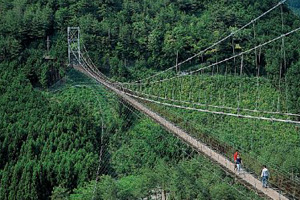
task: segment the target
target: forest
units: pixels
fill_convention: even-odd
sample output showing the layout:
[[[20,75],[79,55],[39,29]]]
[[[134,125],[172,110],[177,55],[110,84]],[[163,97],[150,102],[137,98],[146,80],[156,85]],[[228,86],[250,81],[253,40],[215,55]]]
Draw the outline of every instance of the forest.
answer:
[[[90,57],[103,73],[118,81],[130,81],[146,77],[174,65],[178,54],[178,60],[182,61],[252,20],[279,2],[278,0],[200,0],[145,0],[141,1],[129,0],[103,0],[97,1],[77,0],[0,0],[0,149],[0,199],[141,199],[163,194],[173,199],[261,199],[258,195],[243,186],[208,159],[200,155],[171,134],[88,78],[68,67],[67,52],[67,26],[80,26],[82,42],[88,50]],[[262,164],[267,164],[274,175],[271,180],[272,185],[284,180],[299,182],[300,172],[300,138],[299,127],[278,123],[254,121],[179,110],[148,104],[150,108],[161,112],[170,120],[187,129],[191,134],[215,148],[220,148],[229,159],[236,148],[241,150],[247,168],[257,174]],[[255,24],[256,39],[252,41],[253,29],[249,28],[233,39],[207,53],[203,59],[209,63],[232,55],[231,43],[232,41],[242,50],[272,38],[277,35],[300,27],[300,4],[298,0],[289,0],[281,8],[274,11],[259,23]],[[300,53],[297,42],[300,38],[299,32],[286,41],[287,65],[282,75],[289,77],[288,102],[283,102],[281,106],[300,114]],[[279,44],[272,49],[265,50],[262,57],[265,63],[263,74],[269,81],[267,87],[261,88],[262,98],[265,108],[269,106],[267,102],[279,93],[276,87],[278,70],[276,66],[280,52],[274,53]],[[199,87],[191,88],[195,95],[200,90],[206,93],[225,93],[211,82],[209,76],[196,79]],[[251,69],[243,91],[244,96],[256,97],[247,94],[249,86],[256,84]],[[151,89],[155,94],[166,92],[165,96],[178,95],[166,89],[165,85]],[[182,79],[183,90],[189,90],[189,79]],[[229,94],[227,98],[228,105],[233,101],[234,95]],[[236,80],[234,76],[227,80],[228,86]],[[185,69],[197,67],[195,63],[189,63]],[[183,97],[189,101],[197,96],[187,96]],[[47,51],[47,36],[50,40],[50,47]],[[282,184],[276,186],[286,189]],[[298,191],[293,187],[291,191]],[[173,85],[180,84],[174,81]],[[281,16],[284,20],[282,25]]]

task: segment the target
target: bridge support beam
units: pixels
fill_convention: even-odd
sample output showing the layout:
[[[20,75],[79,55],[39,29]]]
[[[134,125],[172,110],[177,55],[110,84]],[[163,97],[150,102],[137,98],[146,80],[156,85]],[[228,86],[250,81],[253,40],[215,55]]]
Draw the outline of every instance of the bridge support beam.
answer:
[[[69,27],[67,28],[68,38],[68,59],[69,65],[79,65],[81,61],[80,43],[80,28],[78,27]]]

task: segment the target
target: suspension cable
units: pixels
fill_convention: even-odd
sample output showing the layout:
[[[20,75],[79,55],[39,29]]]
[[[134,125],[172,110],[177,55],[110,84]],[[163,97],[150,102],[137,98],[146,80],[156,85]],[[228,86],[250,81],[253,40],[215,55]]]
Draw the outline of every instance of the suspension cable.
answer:
[[[252,48],[240,53],[230,57],[226,58],[222,60],[209,65],[192,71],[169,78],[164,79],[150,82],[142,83],[143,82],[135,83],[125,83],[117,82],[118,84],[123,85],[135,85],[142,84],[147,85],[156,83],[160,82],[164,82],[172,80],[176,78],[193,74],[200,71],[204,69],[207,69],[212,67],[223,63],[229,61],[233,59],[249,53],[255,50],[255,49],[259,49],[271,43],[288,36],[300,30],[300,27],[297,28],[291,31],[281,35],[266,42],[256,46]]]
[[[229,113],[221,112],[217,111],[213,111],[201,109],[194,108],[188,107],[184,107],[187,108],[190,110],[193,109],[195,110],[212,113],[218,114],[222,114],[232,116],[247,118],[261,119],[271,121],[275,121],[291,123],[300,123],[299,121],[288,120],[272,118],[262,117],[257,117],[248,115],[244,115]],[[266,111],[262,111],[247,109],[243,109],[244,111],[259,112],[265,113],[268,114],[279,114],[291,116],[300,116],[300,115],[291,113],[270,112]],[[221,108],[234,109],[236,108],[217,106],[212,106],[210,107]],[[182,92],[182,82],[181,82],[180,86],[181,90],[180,95]],[[178,107],[178,105],[176,105],[168,104],[168,105],[176,107]],[[187,103],[181,100],[177,102],[185,103]],[[154,101],[149,99],[148,99],[147,101]],[[135,95],[136,97],[141,98],[143,97],[139,97]],[[85,59],[81,59],[84,61],[85,61]],[[204,104],[207,106],[208,106],[208,104]],[[158,98],[160,97],[156,96],[154,97],[158,97]],[[200,105],[202,104],[198,104],[196,105]],[[128,94],[129,96],[129,93],[125,93]],[[74,56],[76,56],[75,53]],[[135,90],[134,92],[136,93]],[[298,29],[300,29],[299,27]],[[95,77],[94,75],[93,77]],[[180,80],[182,81],[182,79]],[[153,94],[152,96],[154,96]],[[181,107],[183,107],[182,105]]]
[[[176,63],[176,65],[169,68],[165,70],[159,72],[153,75],[143,79],[140,79],[136,81],[132,82],[123,83],[121,84],[126,84],[139,83],[148,80],[157,76],[161,74],[171,70],[175,68],[177,68],[186,63],[190,61],[196,57],[203,55],[204,53],[218,45],[236,34],[249,26],[259,20],[266,15],[275,9],[279,6],[285,3],[288,0],[281,0],[278,4],[274,6],[259,16],[249,22],[240,28],[235,31],[231,32],[230,34],[218,41],[213,44],[205,49],[194,55],[179,63]]]
[[[159,97],[158,96],[145,93],[138,92],[133,90],[128,89],[126,89],[132,93],[134,93],[137,95],[146,96],[150,97],[154,99],[159,99],[167,101],[176,102],[182,104],[188,104],[192,103],[194,105],[198,106],[215,108],[219,109],[234,110],[236,111],[238,109],[233,107],[227,106],[222,105],[224,106],[211,105],[206,102],[205,104],[194,102],[185,101],[181,100],[172,99]],[[244,108],[240,108],[240,111],[244,111],[256,113],[270,114],[274,115],[278,115],[293,116],[300,117],[300,114],[286,113],[277,112],[267,111],[255,109],[256,110]]]
[[[300,124],[300,121],[288,120],[275,118],[263,117],[259,117],[255,116],[238,114],[222,112],[218,111],[213,111],[209,110],[183,106],[170,104],[171,103],[166,103],[149,99],[145,98],[126,92],[123,92],[129,96],[139,99],[149,102],[151,102],[153,103],[167,106],[172,107],[188,110],[199,111],[199,112],[210,113],[221,115],[225,115],[235,117],[253,119],[257,119],[269,121],[273,121],[289,123],[296,124]]]

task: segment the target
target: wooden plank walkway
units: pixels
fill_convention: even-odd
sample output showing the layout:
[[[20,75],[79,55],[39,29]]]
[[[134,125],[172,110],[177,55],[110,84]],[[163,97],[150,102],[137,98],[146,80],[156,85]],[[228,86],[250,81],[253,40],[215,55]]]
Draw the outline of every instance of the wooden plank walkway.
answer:
[[[251,186],[258,191],[263,194],[267,197],[276,200],[287,200],[289,199],[277,191],[271,188],[263,188],[260,180],[256,179],[253,175],[249,173],[244,171],[243,173],[237,174],[234,168],[234,164],[224,156],[216,152],[206,145],[191,136],[186,132],[169,121],[152,111],[142,104],[122,91],[113,86],[113,84],[103,79],[93,72],[82,68],[74,67],[78,70],[86,74],[98,82],[114,92],[120,97],[135,108],[140,111],[144,113],[163,127],[170,132],[174,134],[183,140],[198,151],[205,155],[212,160],[217,163],[228,172],[235,175],[244,182]]]

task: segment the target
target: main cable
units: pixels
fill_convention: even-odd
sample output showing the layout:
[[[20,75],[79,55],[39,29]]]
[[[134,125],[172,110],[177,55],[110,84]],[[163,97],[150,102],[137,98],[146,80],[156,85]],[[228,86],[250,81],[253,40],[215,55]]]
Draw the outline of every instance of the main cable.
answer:
[[[229,38],[233,36],[244,29],[257,21],[272,11],[286,2],[288,0],[283,0],[279,2],[279,3],[256,18],[252,20],[240,28],[235,31],[231,32],[230,34],[218,41],[213,44],[205,49],[194,55],[179,63],[176,63],[176,65],[169,68],[165,70],[159,72],[153,75],[143,79],[140,79],[136,81],[124,83],[123,84],[139,83],[150,79],[155,77],[161,74],[171,70],[175,68],[179,67],[183,64],[190,61],[196,57],[197,57],[203,54],[214,47],[218,45]]]
[[[244,55],[258,49],[271,43],[278,40],[290,35],[300,30],[300,27],[297,28],[291,31],[281,35],[266,42],[256,46],[252,48],[240,53],[230,57],[226,58],[222,60],[209,65],[192,71],[169,78],[163,79],[161,80],[144,83],[125,83],[117,82],[118,84],[127,85],[141,85],[139,84],[146,85],[153,84],[161,82],[164,82],[172,80],[176,78],[182,77],[196,73],[202,70],[210,68],[218,65],[236,58]]]

